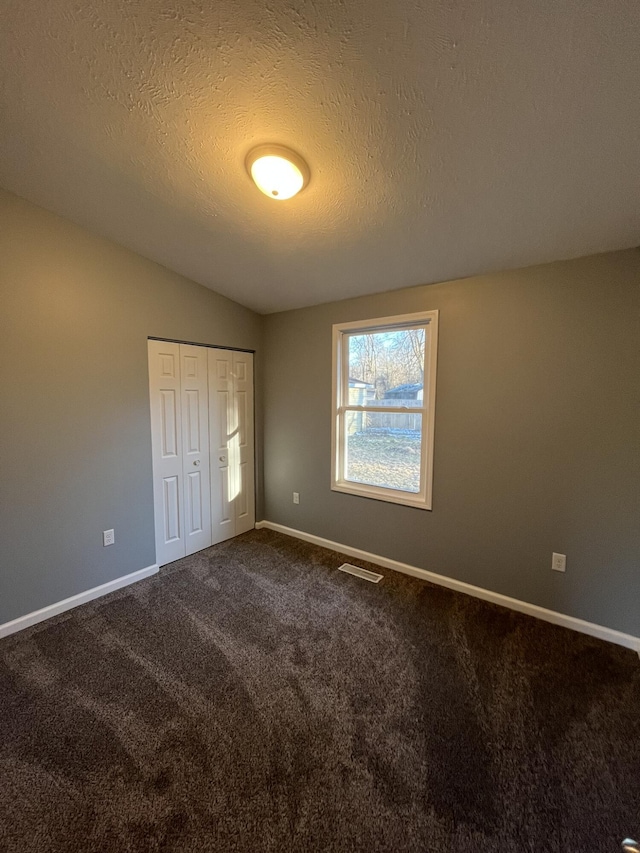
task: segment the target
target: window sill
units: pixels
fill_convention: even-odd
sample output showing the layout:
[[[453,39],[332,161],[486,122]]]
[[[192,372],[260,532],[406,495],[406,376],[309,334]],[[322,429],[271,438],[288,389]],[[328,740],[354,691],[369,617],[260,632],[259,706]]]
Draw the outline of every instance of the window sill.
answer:
[[[344,481],[332,483],[331,490],[338,492],[376,500],[384,502],[393,503],[418,509],[431,511],[432,507],[429,501],[428,503],[424,496],[417,494],[413,497],[408,493],[401,493],[395,490],[388,490]]]

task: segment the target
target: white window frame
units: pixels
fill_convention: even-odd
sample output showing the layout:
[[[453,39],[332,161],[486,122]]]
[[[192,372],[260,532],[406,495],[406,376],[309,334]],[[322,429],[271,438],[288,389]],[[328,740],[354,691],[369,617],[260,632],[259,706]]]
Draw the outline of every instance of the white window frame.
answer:
[[[422,312],[333,325],[332,394],[332,469],[331,490],[427,510],[432,510],[434,438],[438,331],[438,310]],[[425,335],[424,387],[422,406],[416,407],[400,406],[396,407],[368,405],[361,406],[349,404],[349,378],[348,337],[353,334],[400,330],[408,328],[424,328],[429,331]],[[345,480],[345,441],[347,412],[358,412],[411,413],[422,414],[422,430],[420,491],[415,493]]]

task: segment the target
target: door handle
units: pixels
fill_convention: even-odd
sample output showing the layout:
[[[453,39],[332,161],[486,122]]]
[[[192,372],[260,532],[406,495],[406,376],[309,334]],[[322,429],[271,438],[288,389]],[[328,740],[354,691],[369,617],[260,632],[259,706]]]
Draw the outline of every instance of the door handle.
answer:
[[[193,463],[193,464],[195,467],[199,467],[201,463],[200,464],[200,460],[195,460]]]
[[[220,455],[219,457],[219,461],[224,463],[225,461],[226,463],[226,456],[224,455]]]

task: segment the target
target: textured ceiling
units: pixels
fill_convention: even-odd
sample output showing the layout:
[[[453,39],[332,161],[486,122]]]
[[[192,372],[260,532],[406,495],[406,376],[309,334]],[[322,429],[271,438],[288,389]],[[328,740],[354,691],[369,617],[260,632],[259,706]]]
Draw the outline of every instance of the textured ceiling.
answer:
[[[634,0],[216,0],[1,0],[0,55],[0,185],[262,312],[637,245],[640,233],[640,6]],[[312,172],[310,187],[290,202],[273,202],[254,189],[242,165],[248,149],[262,142],[287,143],[306,157]]]

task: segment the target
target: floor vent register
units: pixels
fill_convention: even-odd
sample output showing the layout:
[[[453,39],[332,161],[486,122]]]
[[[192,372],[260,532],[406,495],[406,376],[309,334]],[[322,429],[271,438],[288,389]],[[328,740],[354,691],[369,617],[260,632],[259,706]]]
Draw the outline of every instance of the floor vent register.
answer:
[[[378,583],[382,580],[384,576],[351,564],[345,563],[338,568],[338,570],[347,573],[374,583]]]

